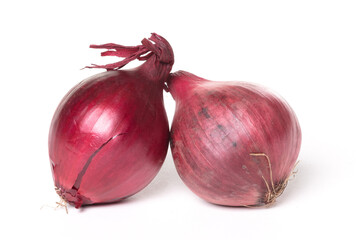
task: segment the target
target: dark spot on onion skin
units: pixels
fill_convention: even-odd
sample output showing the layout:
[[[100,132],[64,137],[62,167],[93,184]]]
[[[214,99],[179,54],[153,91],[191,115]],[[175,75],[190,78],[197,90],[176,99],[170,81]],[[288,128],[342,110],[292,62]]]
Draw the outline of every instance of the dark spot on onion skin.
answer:
[[[265,203],[266,199],[265,201],[266,197],[265,194],[262,190],[262,194],[261,192],[259,199],[258,197],[258,200],[255,205],[256,206],[261,206],[265,205]]]
[[[169,141],[170,141],[171,148],[174,148],[175,146],[172,136],[173,136],[171,133],[171,137]]]
[[[238,143],[234,142],[232,143],[233,147],[236,147],[238,145],[236,144]]]
[[[256,158],[252,158],[252,161],[256,163],[258,165],[259,165],[261,161],[259,160],[261,159]]]
[[[220,130],[224,130],[224,127],[222,125],[218,124],[217,126]]]
[[[198,114],[201,115],[203,115],[207,118],[211,118],[211,117],[208,112],[207,110],[209,110],[205,107],[204,106]]]

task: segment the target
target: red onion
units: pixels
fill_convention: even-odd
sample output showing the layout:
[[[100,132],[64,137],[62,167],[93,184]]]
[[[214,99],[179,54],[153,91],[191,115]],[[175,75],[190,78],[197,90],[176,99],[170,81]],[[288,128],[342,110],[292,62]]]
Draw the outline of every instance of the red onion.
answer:
[[[292,109],[284,100],[263,87],[243,82],[216,82],[203,79],[187,72],[180,71],[172,74],[168,81],[168,88],[176,102],[176,109],[171,130],[171,148],[176,168],[184,183],[196,194],[207,201],[215,204],[231,206],[258,206],[272,204],[285,188],[289,177],[295,165],[301,143],[301,132],[298,121]]]
[[[83,205],[113,202],[118,201],[136,193],[145,187],[157,174],[166,156],[169,139],[169,130],[167,118],[163,103],[163,89],[172,67],[174,60],[172,48],[165,39],[156,34],[152,34],[150,40],[144,39],[141,46],[127,47],[115,44],[92,45],[91,48],[99,48],[114,49],[102,53],[102,56],[112,56],[125,57],[123,61],[116,63],[102,66],[94,65],[88,68],[104,68],[109,71],[91,77],[81,82],[68,92],[59,105],[55,113],[51,124],[49,136],[49,153],[54,181],[58,194],[66,201],[78,208]],[[118,70],[133,59],[146,60],[143,64],[136,68],[128,70]]]

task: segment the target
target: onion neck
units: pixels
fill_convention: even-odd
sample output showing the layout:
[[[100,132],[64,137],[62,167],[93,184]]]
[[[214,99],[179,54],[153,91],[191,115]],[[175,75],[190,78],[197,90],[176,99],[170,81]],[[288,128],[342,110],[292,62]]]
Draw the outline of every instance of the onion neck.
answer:
[[[101,56],[117,56],[125,59],[118,62],[104,65],[96,65],[88,66],[85,68],[103,68],[108,70],[118,70],[120,69],[130,62],[136,59],[146,62],[141,65],[137,69],[144,79],[151,80],[158,83],[163,89],[164,83],[167,79],[174,63],[174,55],[173,50],[167,40],[157,34],[152,33],[151,37],[147,39],[146,38],[141,41],[142,45],[134,46],[124,46],[111,43],[99,45],[90,45],[91,48],[102,49],[106,49],[109,51],[102,52]]]
[[[209,81],[207,80],[199,77],[195,75],[185,71],[176,71],[178,72],[171,73],[167,81],[168,89],[174,99],[177,101],[177,100],[189,97],[192,92],[192,89],[196,86],[203,84],[203,83]]]
[[[157,58],[159,58],[155,55],[153,55],[143,64],[138,67],[137,69],[140,74],[144,76],[144,78],[148,80],[153,82],[158,83],[163,86],[168,77],[171,70],[173,64],[160,62]]]
[[[142,46],[148,49],[150,52],[148,56],[151,55],[147,59],[144,57],[142,58],[147,61],[139,67],[141,73],[144,74],[147,79],[152,81],[157,82],[163,86],[165,86],[164,83],[167,79],[174,63],[174,54],[172,48],[166,39],[154,33],[149,39],[142,39]],[[155,44],[151,43],[154,42]]]

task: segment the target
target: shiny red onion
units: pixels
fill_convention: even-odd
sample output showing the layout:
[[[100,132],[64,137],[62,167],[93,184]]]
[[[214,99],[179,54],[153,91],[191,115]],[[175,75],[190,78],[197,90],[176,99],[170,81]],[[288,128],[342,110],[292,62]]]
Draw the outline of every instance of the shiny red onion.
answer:
[[[221,82],[209,81],[186,72],[180,71],[172,74],[168,81],[168,88],[176,102],[176,109],[171,130],[171,148],[176,168],[182,180],[195,194],[211,203],[230,206],[258,206],[272,204],[285,188],[289,177],[295,165],[301,145],[301,131],[297,118],[290,106],[280,97],[263,87],[243,82]]]
[[[132,195],[144,188],[157,174],[166,156],[169,139],[169,130],[167,118],[163,103],[163,90],[167,78],[171,70],[174,60],[172,48],[166,40],[157,34],[152,34],[149,40],[144,39],[141,46],[127,47],[115,44],[91,45],[92,48],[114,49],[102,53],[103,56],[112,56],[125,57],[123,61],[102,66],[94,65],[88,68],[104,68],[108,71],[91,77],[83,81],[70,90],[60,103],[55,113],[50,127],[49,138],[49,155],[54,180],[57,192],[63,199],[78,208],[83,205],[102,203],[115,202]],[[134,59],[145,60],[143,64],[136,68],[128,70],[117,70]]]

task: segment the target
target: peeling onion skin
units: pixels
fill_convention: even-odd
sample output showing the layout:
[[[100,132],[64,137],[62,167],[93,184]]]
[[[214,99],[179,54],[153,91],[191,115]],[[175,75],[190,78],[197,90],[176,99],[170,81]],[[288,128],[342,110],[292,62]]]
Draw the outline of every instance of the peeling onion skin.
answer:
[[[233,206],[262,206],[271,204],[283,191],[296,163],[301,144],[301,130],[295,114],[285,100],[263,87],[243,82],[221,82],[209,81],[184,71],[172,73],[167,83],[169,90],[176,102],[176,108],[171,130],[171,140],[170,144],[175,165],[179,175],[185,184],[197,195],[208,202],[220,205]]]
[[[49,138],[49,153],[52,171],[57,193],[67,202],[78,208],[84,205],[103,203],[117,202],[138,192],[150,183],[159,171],[163,163],[167,152],[169,140],[169,126],[163,103],[163,87],[173,64],[173,51],[166,40],[155,34],[155,47],[159,49],[159,53],[150,55],[142,65],[134,69],[126,70],[119,70],[123,62],[102,66],[93,66],[107,68],[107,72],[95,75],[83,81],[70,90],[60,103],[55,113],[50,127]],[[134,47],[125,47],[123,51],[131,51]]]

